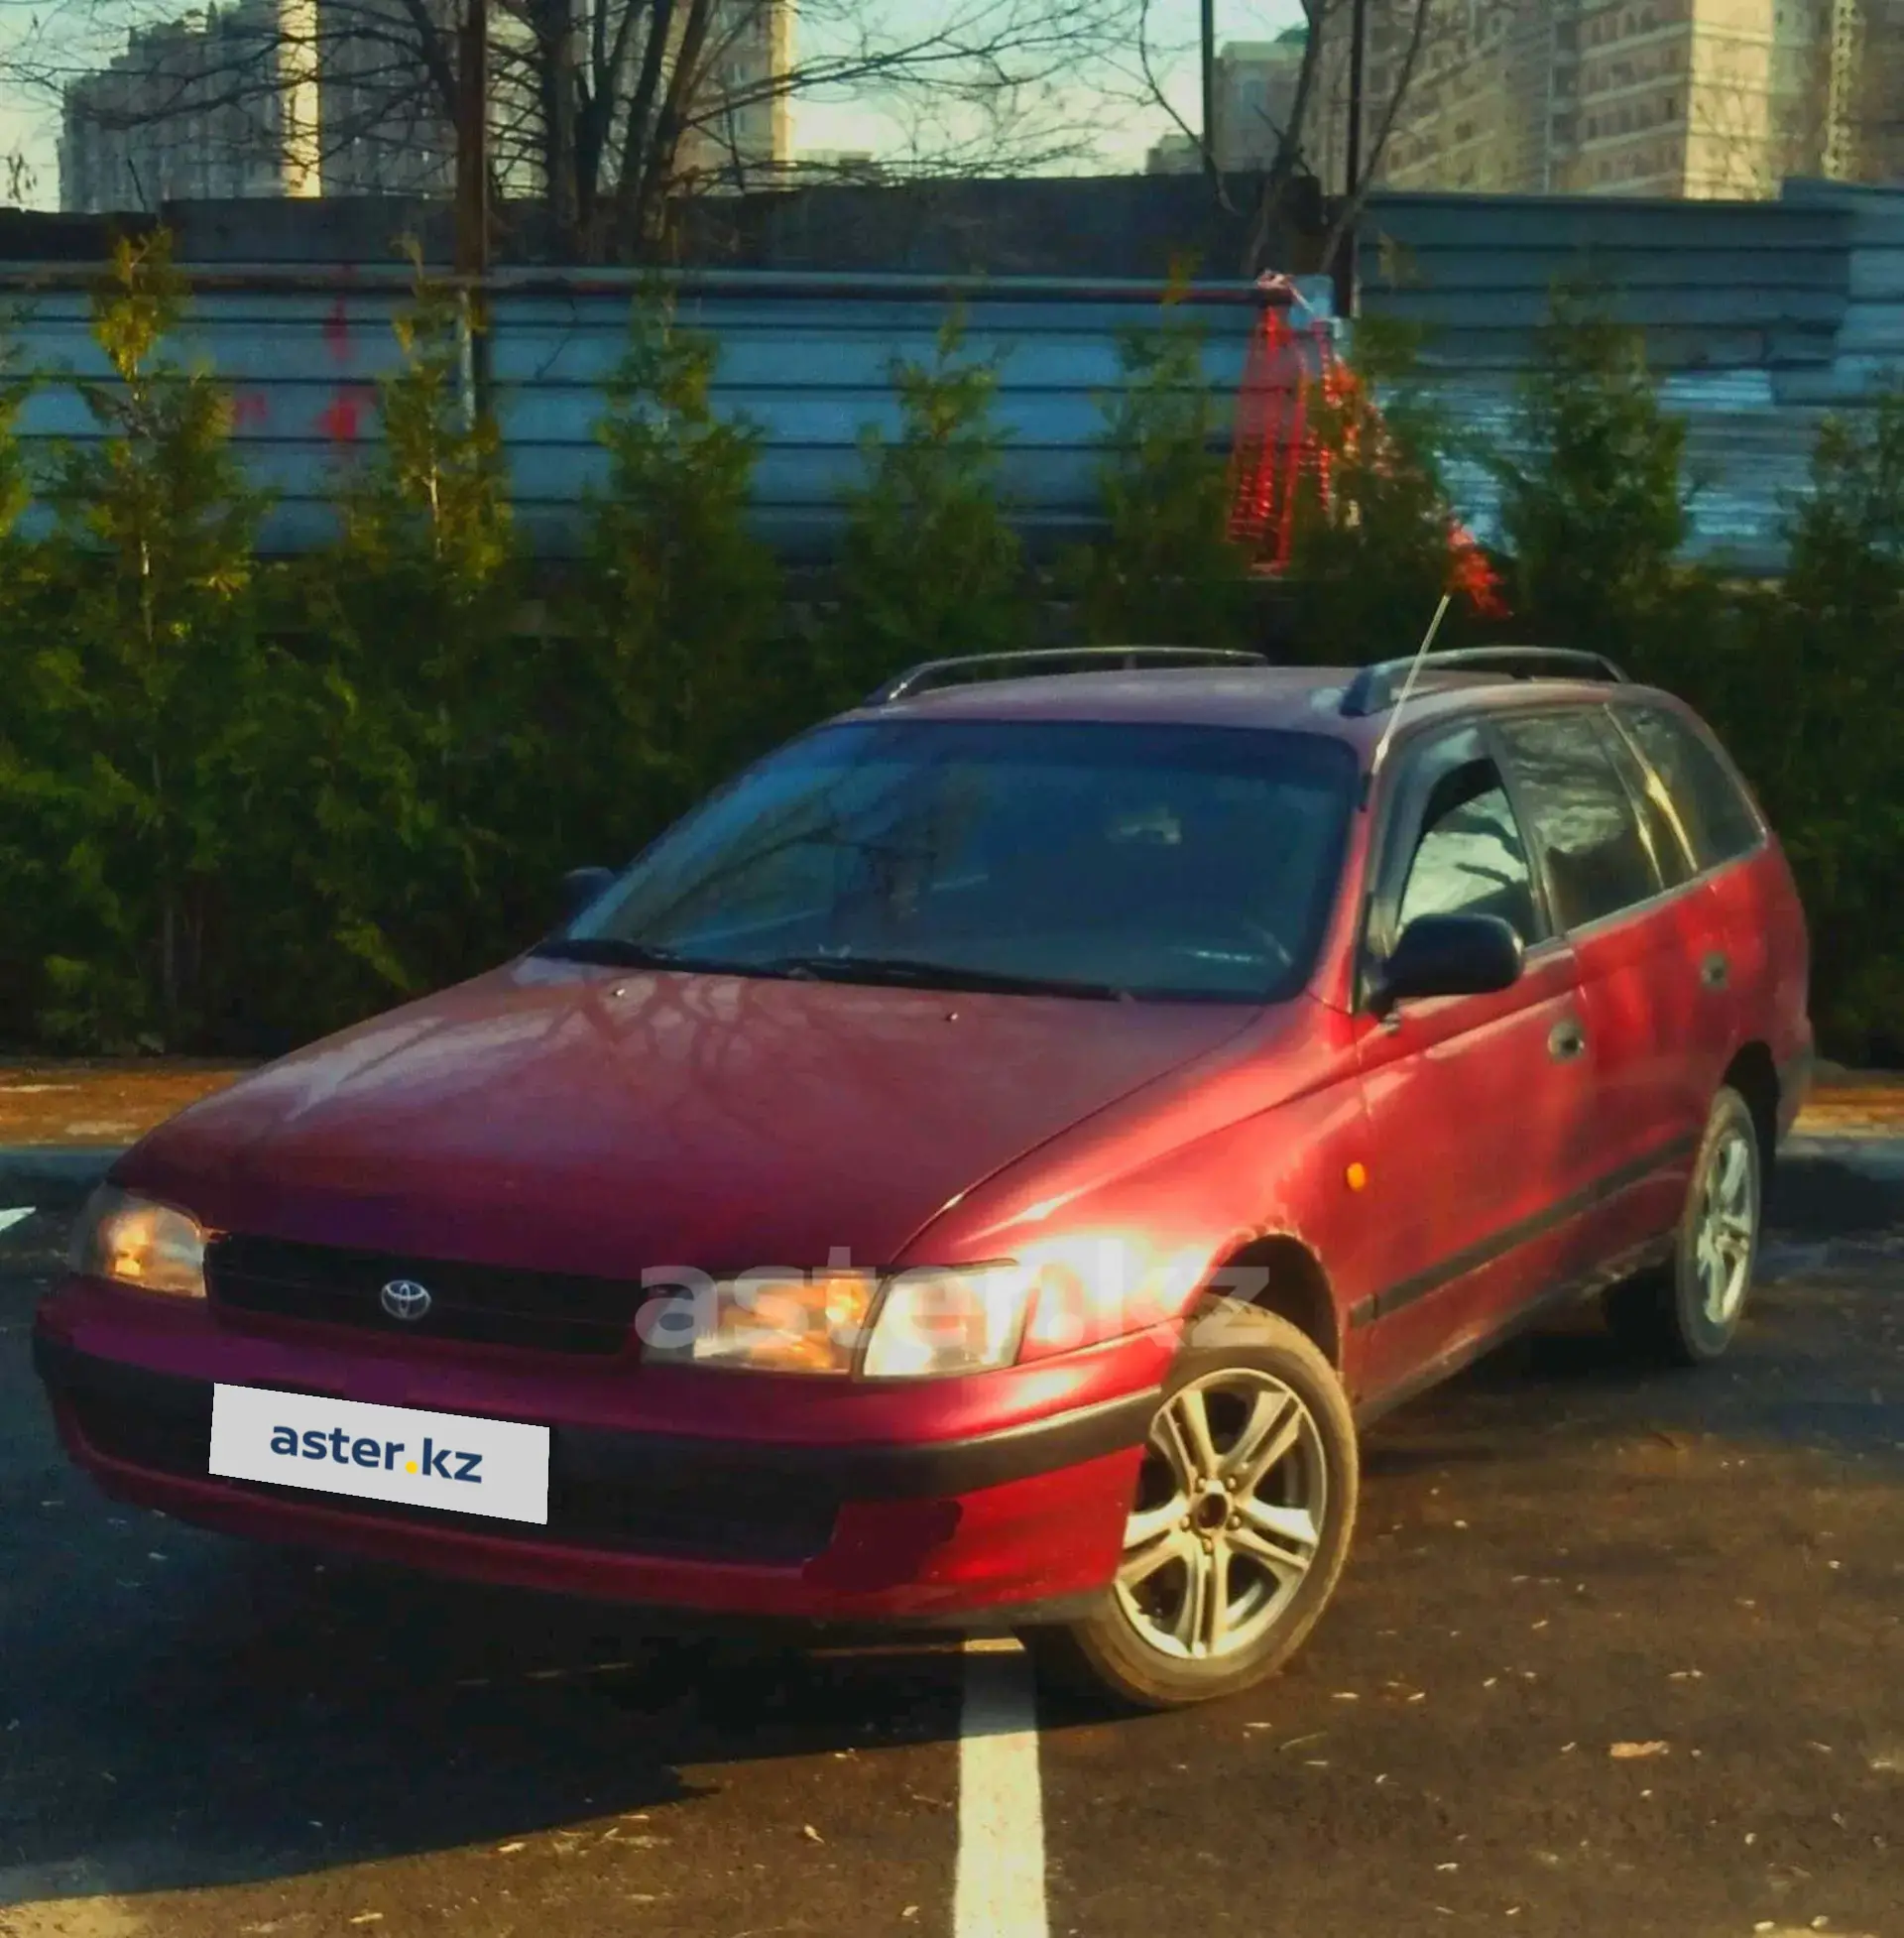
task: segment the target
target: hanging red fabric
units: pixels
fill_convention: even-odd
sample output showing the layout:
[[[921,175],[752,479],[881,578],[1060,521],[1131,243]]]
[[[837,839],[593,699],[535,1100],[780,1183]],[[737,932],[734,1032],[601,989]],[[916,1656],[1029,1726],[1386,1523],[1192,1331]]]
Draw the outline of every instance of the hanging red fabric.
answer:
[[[1380,435],[1379,410],[1361,394],[1360,380],[1338,353],[1333,325],[1327,317],[1291,320],[1301,303],[1287,278],[1268,275],[1258,286],[1287,300],[1265,305],[1249,347],[1233,436],[1230,539],[1252,553],[1258,572],[1275,577],[1288,569],[1295,545],[1297,510],[1306,488],[1316,509],[1326,513],[1332,502],[1335,465],[1354,456],[1365,424]],[[1497,574],[1472,533],[1450,513],[1448,587],[1480,615],[1500,616],[1506,611]]]
[[[1291,322],[1292,303],[1264,307],[1249,348],[1233,442],[1233,484],[1229,531],[1232,541],[1249,547],[1268,572],[1285,569],[1294,538],[1294,518],[1302,475],[1308,470],[1327,498],[1329,455],[1318,433],[1319,405],[1331,401],[1331,379],[1339,364],[1328,319]],[[1265,289],[1288,289],[1285,278],[1263,278]]]

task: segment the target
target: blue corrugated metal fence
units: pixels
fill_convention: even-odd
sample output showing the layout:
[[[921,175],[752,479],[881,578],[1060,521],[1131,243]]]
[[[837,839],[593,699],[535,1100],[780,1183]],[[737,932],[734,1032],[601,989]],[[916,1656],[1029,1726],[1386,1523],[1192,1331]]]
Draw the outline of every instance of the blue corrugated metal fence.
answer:
[[[1058,538],[1086,529],[1094,518],[1103,404],[1119,383],[1118,331],[1160,321],[1161,285],[1006,282],[960,286],[914,279],[733,274],[685,277],[679,284],[680,320],[719,340],[716,409],[750,418],[763,433],[755,505],[762,534],[792,557],[823,554],[839,533],[843,492],[863,478],[862,432],[899,427],[890,371],[894,358],[930,361],[941,325],[956,304],[966,316],[965,355],[998,359],[1006,488],[1017,520],[1032,538]],[[391,323],[407,293],[398,275],[325,277],[261,270],[200,275],[181,356],[203,358],[235,391],[241,448],[255,478],[276,495],[266,540],[274,548],[300,549],[330,533],[335,483],[375,434],[375,383],[399,357]],[[558,554],[570,546],[584,494],[604,472],[594,428],[606,406],[602,386],[624,352],[636,281],[593,274],[569,279],[530,274],[497,278],[489,300],[488,357],[520,523],[539,549]],[[77,287],[30,292],[17,335],[27,363],[98,379],[106,369],[87,333],[86,293]],[[1239,286],[1192,291],[1180,309],[1204,332],[1207,380],[1225,403],[1236,395],[1262,298]],[[32,399],[21,427],[34,440],[98,434],[75,391],[54,382]]]
[[[1666,404],[1688,420],[1696,550],[1755,570],[1777,566],[1784,503],[1804,487],[1819,420],[1904,370],[1904,190],[1801,182],[1763,203],[1635,202],[1592,197],[1383,196],[1373,204],[1362,240],[1366,308],[1424,326],[1427,373],[1453,414],[1498,441],[1508,439],[1514,388],[1556,282],[1586,279],[1609,291],[1620,314],[1644,326]],[[862,477],[861,433],[897,427],[889,370],[894,358],[926,360],[953,304],[966,309],[970,353],[999,359],[1006,486],[1018,522],[1035,541],[1083,532],[1095,518],[1103,401],[1118,383],[1118,331],[1158,320],[1161,286],[1000,279],[956,285],[921,278],[693,273],[678,281],[683,320],[719,339],[718,409],[747,415],[763,432],[756,510],[761,533],[790,557],[823,556],[839,534],[842,492]],[[335,478],[375,434],[374,384],[398,354],[389,324],[407,290],[397,272],[226,270],[198,274],[190,347],[236,388],[244,455],[277,497],[267,542],[296,549],[327,535]],[[572,545],[579,506],[604,461],[593,437],[605,378],[620,357],[636,279],[516,272],[495,281],[489,352],[520,521],[538,549],[558,554]],[[98,377],[103,368],[85,330],[85,293],[19,266],[0,275],[26,305],[17,333],[27,362]],[[1205,332],[1207,378],[1221,400],[1236,396],[1261,296],[1238,284],[1196,290],[1185,306]],[[22,427],[33,438],[94,434],[77,396],[55,382],[30,404]],[[1473,469],[1458,476],[1463,511],[1486,537],[1491,529],[1493,485]]]
[[[1904,371],[1904,190],[1793,182],[1776,202],[1725,203],[1581,197],[1382,196],[1373,203],[1363,237],[1364,308],[1422,326],[1426,368],[1449,411],[1497,443],[1508,441],[1514,389],[1556,283],[1587,283],[1609,296],[1616,314],[1643,327],[1665,404],[1685,418],[1695,551],[1753,571],[1777,567],[1785,504],[1805,488],[1818,424],[1828,410],[1850,408]],[[1490,479],[1473,467],[1457,476],[1464,510],[1484,537],[1491,536],[1495,493]]]

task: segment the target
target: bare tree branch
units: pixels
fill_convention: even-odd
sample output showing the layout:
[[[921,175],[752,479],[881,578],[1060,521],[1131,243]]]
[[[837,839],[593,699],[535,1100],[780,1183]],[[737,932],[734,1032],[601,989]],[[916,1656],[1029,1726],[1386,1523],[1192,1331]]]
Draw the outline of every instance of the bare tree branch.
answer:
[[[1180,133],[1198,151],[1204,173],[1212,183],[1220,205],[1228,214],[1236,212],[1227,192],[1222,170],[1208,129],[1193,129],[1176,108],[1156,74],[1150,40],[1151,0],[1140,0],[1136,46],[1141,73],[1155,103],[1163,109]]]
[[[1279,130],[1274,154],[1258,196],[1257,207],[1242,271],[1250,276],[1262,268],[1271,234],[1284,210],[1288,190],[1304,163],[1317,80],[1327,41],[1327,22],[1331,0],[1304,0],[1306,38],[1286,127]]]
[[[1324,271],[1331,270],[1345,241],[1353,232],[1379,174],[1392,134],[1416,73],[1436,0],[1404,0],[1409,10],[1407,40],[1395,81],[1377,122],[1361,178],[1353,193],[1345,195],[1338,207],[1324,243],[1322,258]]]
[[[1047,167],[1094,151],[1102,122],[1074,98],[1082,75],[1128,62],[1149,0],[799,0],[800,54],[790,58],[774,23],[778,0],[497,0],[489,112],[495,175],[503,196],[544,198],[569,249],[655,251],[672,200],[709,187],[796,179],[783,137],[790,102],[849,103],[896,132],[882,165],[891,176],[933,178],[997,167]],[[198,27],[151,27],[153,0],[56,0],[28,15],[0,62],[0,86],[63,108],[68,140],[123,184],[136,155],[149,192],[176,194],[181,154],[202,157],[223,146],[271,172],[299,76],[314,78],[319,106],[305,140],[327,185],[428,180],[445,186],[457,105],[456,0],[316,0],[315,19],[250,0]],[[28,12],[20,0],[0,0],[0,14]]]

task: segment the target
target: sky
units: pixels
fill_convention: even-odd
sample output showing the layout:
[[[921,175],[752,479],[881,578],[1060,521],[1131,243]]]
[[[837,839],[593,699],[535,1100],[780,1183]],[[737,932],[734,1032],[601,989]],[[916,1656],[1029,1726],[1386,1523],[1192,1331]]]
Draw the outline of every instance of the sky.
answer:
[[[1085,76],[1048,104],[1057,118],[1093,128],[1096,148],[1088,167],[1141,171],[1145,150],[1175,126],[1165,109],[1130,98],[1139,89],[1133,49],[1127,78]],[[891,154],[903,148],[906,136],[900,120],[872,103],[798,95],[791,104],[795,148]],[[1199,0],[1150,0],[1151,37],[1158,78],[1175,109],[1193,127],[1198,117],[1199,85],[1196,52]],[[22,152],[37,180],[29,201],[44,208],[58,206],[57,111],[42,100],[29,99],[0,85],[0,156]],[[1299,0],[1217,0],[1217,42],[1267,39],[1301,18]],[[865,7],[878,21],[915,20],[934,0],[865,0]],[[0,68],[26,9],[19,0],[0,5]],[[154,21],[187,12],[191,0],[155,0],[146,11]],[[815,28],[802,39],[802,48],[812,48]],[[837,8],[842,0],[819,0]],[[935,0],[942,7],[961,0]]]
[[[1141,171],[1147,149],[1177,126],[1163,107],[1131,100],[1139,66],[1133,46],[1127,63],[1130,74],[1100,88],[1087,81],[1071,91],[1073,104],[1064,111],[1099,130],[1098,166]],[[1200,0],[1149,0],[1149,38],[1155,75],[1176,114],[1194,128],[1200,116],[1199,30]],[[792,106],[796,150],[838,150],[879,154],[892,142],[896,132],[892,121],[863,105],[797,96]],[[1266,41],[1303,19],[1301,0],[1216,0],[1216,37],[1219,48],[1232,41]],[[931,0],[870,0],[871,11],[914,15]]]

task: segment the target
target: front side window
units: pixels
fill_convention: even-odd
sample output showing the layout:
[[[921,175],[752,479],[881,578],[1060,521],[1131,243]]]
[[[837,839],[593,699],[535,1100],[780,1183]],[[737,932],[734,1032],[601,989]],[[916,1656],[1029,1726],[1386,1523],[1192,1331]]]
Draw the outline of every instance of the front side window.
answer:
[[[1489,914],[1505,919],[1528,946],[1539,937],[1532,873],[1513,810],[1494,763],[1477,759],[1440,778],[1430,797],[1399,905],[1399,927],[1424,914]]]
[[[1327,736],[1207,727],[907,718],[829,726],[779,751],[660,838],[619,884],[542,949],[572,958],[849,981],[1262,1002],[1292,995],[1306,981],[1334,896],[1358,773],[1351,749]]]
[[[1757,817],[1720,758],[1693,727],[1676,715],[1659,707],[1619,706],[1612,715],[1669,793],[1701,870],[1748,853],[1762,838]]]
[[[1555,920],[1562,928],[1577,928],[1627,908],[1659,893],[1662,885],[1626,789],[1588,710],[1563,714],[1502,718],[1495,723],[1516,787],[1532,822],[1531,834],[1542,857]]]

